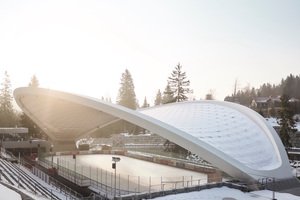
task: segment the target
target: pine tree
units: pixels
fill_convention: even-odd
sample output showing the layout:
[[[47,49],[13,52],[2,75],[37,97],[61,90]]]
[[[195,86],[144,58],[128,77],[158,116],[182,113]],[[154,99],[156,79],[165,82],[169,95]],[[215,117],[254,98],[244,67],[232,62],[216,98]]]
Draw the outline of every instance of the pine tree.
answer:
[[[155,106],[163,104],[162,103],[162,95],[160,90],[158,90],[154,103]]]
[[[174,97],[174,92],[172,91],[170,86],[169,83],[168,83],[164,91],[162,99],[162,104],[166,104],[175,102],[176,100]]]
[[[292,109],[291,111],[289,102],[290,98],[288,95],[284,94],[283,94],[280,99],[281,99],[281,109],[279,112],[279,117],[277,120],[280,126],[279,135],[281,139],[284,146],[287,147],[291,147],[291,139],[290,134],[297,131],[297,130],[295,127],[295,122],[292,115]]]
[[[122,73],[121,81],[120,83],[121,87],[120,87],[117,99],[117,104],[135,110],[138,106],[138,104],[134,90],[134,87],[133,80],[129,71],[126,69],[124,73]],[[123,122],[121,127],[119,127],[119,129],[129,133],[137,133],[139,128],[133,124],[126,121],[121,121]]]
[[[47,136],[44,133],[31,119],[24,113],[21,115],[21,119],[20,122],[23,127],[27,127],[29,132],[30,137],[33,138],[37,138],[46,139]],[[33,87],[38,88],[39,86],[39,82],[35,74],[31,77],[30,83],[29,81],[28,85],[29,87]]]
[[[145,96],[144,100],[144,104],[143,102],[142,108],[146,108],[150,106],[149,105]]]
[[[128,108],[135,110],[137,107],[137,102],[136,95],[134,89],[134,85],[133,80],[129,71],[126,69],[124,73],[122,73],[121,82],[120,81],[121,88],[120,86],[119,93],[117,99],[117,104],[121,105]]]
[[[38,88],[39,86],[39,81],[36,76],[35,74],[34,74],[31,79],[31,80],[28,85],[29,87],[33,87]]]
[[[4,83],[1,83],[2,88],[0,90],[0,126],[5,127],[13,126],[16,124],[15,119],[15,115],[13,107],[13,100],[11,86],[10,78],[6,70],[5,72],[3,82]]]
[[[182,67],[179,62],[178,64],[172,72],[171,77],[168,77],[169,80],[168,81],[173,92],[175,96],[175,101],[177,102],[184,101],[188,100],[188,97],[184,94],[191,93],[192,93],[192,90],[189,89],[190,81],[188,80],[184,80],[188,77],[186,77],[186,72],[183,72],[181,71]]]
[[[205,100],[213,100],[213,95],[209,93],[210,94],[206,94]]]

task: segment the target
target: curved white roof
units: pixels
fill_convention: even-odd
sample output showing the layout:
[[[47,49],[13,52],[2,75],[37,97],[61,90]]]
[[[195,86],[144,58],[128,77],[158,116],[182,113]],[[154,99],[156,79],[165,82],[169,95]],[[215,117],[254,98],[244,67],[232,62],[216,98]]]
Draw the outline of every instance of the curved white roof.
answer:
[[[256,123],[263,119],[256,115],[248,116],[237,110],[240,106],[233,106],[225,102],[205,101],[200,102],[196,101],[174,104],[169,104],[140,112],[169,124],[181,130],[210,145],[236,159],[247,166],[254,169],[265,169],[267,170],[276,168],[281,165],[281,161],[277,147],[272,136],[265,123],[260,124]],[[264,130],[266,130],[270,133],[266,134]]]
[[[194,101],[168,104],[136,111],[103,101],[87,97],[62,92],[39,88],[19,88],[14,91],[14,96],[21,109],[47,133],[52,140],[74,140],[82,136],[90,133],[117,120],[124,119],[146,129],[150,130],[200,156],[234,177],[246,179],[253,178],[273,177],[278,178],[288,178],[292,177],[289,162],[284,148],[275,130],[259,114],[248,108],[234,103],[215,101]]]

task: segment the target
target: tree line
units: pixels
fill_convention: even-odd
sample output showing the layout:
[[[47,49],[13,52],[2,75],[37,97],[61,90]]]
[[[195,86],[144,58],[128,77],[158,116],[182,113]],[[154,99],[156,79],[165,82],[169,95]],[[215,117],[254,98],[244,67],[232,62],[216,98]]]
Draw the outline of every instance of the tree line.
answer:
[[[279,98],[281,104],[280,108],[275,112],[275,108],[271,108],[271,111],[272,117],[276,117],[279,127],[277,131],[280,138],[284,146],[288,148],[292,146],[291,135],[295,134],[298,131],[296,127],[296,123],[300,120],[298,115],[300,112],[300,77],[297,75],[295,76],[291,74],[284,79],[283,77],[279,84],[275,85],[276,84],[265,83],[258,88],[258,89],[247,87],[242,90],[234,91],[232,97],[238,101],[241,105],[249,106],[252,100],[258,97],[272,97]],[[257,110],[262,116],[264,114],[259,110]],[[291,101],[292,98],[295,101]],[[235,86],[236,89],[236,83]]]
[[[237,98],[240,104],[247,106],[251,103],[251,100],[257,97],[279,97],[284,94],[290,97],[290,98],[294,98],[300,100],[300,77],[299,75],[295,75],[289,74],[286,78],[282,78],[280,83],[276,85],[277,84],[265,83],[263,84],[258,88],[257,89],[253,87],[251,89],[249,85],[242,89],[238,90],[238,91],[233,93],[231,96]],[[300,110],[296,112],[296,113],[300,113]],[[235,89],[237,86],[236,85],[235,83]]]
[[[32,122],[28,116],[15,110],[13,106],[13,99],[10,78],[7,71],[5,71],[0,90],[0,127],[14,127],[15,125],[27,127],[32,137],[46,137],[40,129]],[[265,83],[257,89],[248,86],[241,90],[236,91],[236,86],[232,97],[238,97],[240,103],[248,106],[252,99],[256,97],[261,97],[276,96],[284,94],[291,98],[300,99],[300,77],[291,74],[284,79],[282,79],[280,84],[276,85],[275,84]],[[182,66],[179,62],[172,71],[169,77],[167,77],[167,84],[163,92],[159,89],[158,89],[154,103],[155,106],[168,103],[179,102],[188,100],[187,94],[193,93],[193,90],[189,88],[190,82],[187,78],[186,72],[182,71]],[[126,70],[121,74],[120,85],[117,98],[115,103],[134,110],[140,107],[136,97],[133,79],[128,69],[124,69]],[[107,135],[113,133],[127,132],[132,133],[138,133],[146,131],[136,125],[123,121],[115,123],[102,129],[95,135]],[[39,87],[39,81],[35,75],[33,75],[28,84],[29,87]],[[141,107],[145,108],[150,106],[145,96],[144,102]],[[208,100],[213,98],[213,94],[207,94],[206,96]]]
[[[21,112],[14,108],[13,102],[13,98],[11,86],[11,82],[10,77],[7,71],[5,71],[3,79],[3,82],[1,83],[0,94],[0,127],[14,127],[19,126],[28,128],[31,137],[38,138],[42,138],[46,139],[47,137],[39,127],[25,114]],[[28,84],[29,87],[39,87],[39,82],[35,74],[31,78],[30,82]]]

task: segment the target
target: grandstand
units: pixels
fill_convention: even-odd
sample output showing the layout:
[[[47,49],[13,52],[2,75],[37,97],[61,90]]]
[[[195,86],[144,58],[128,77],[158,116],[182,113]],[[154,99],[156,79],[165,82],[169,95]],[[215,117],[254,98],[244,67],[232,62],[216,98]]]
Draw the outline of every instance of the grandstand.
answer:
[[[56,180],[50,176],[26,161],[20,158],[20,162],[11,154],[3,149],[1,149],[0,168],[0,184],[3,184],[15,190],[19,193],[24,190],[28,193],[38,197],[43,197],[47,199],[59,200],[62,199],[82,199],[82,195],[61,183]]]
[[[138,135],[124,134],[115,134],[110,138],[99,138],[83,139],[78,141],[77,146],[84,144],[89,144],[90,149],[97,149],[97,147],[106,146],[122,147],[131,148],[163,148],[163,144],[165,143],[166,139],[156,134],[142,134]]]

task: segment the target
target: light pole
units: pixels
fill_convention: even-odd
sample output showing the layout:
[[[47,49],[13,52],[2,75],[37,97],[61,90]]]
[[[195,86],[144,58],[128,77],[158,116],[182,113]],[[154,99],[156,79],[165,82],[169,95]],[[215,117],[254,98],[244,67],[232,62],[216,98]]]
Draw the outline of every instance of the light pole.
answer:
[[[73,154],[73,159],[75,159],[74,170],[74,175],[75,185],[76,183],[76,153]]]
[[[51,165],[53,169],[53,147],[54,147],[52,143],[50,148],[51,158]]]
[[[112,161],[115,163],[112,163],[112,168],[115,169],[115,173],[114,188],[114,200],[116,196],[116,162],[119,162],[121,160],[120,157],[112,157]]]
[[[30,158],[31,160],[32,150],[32,140],[30,140]]]

